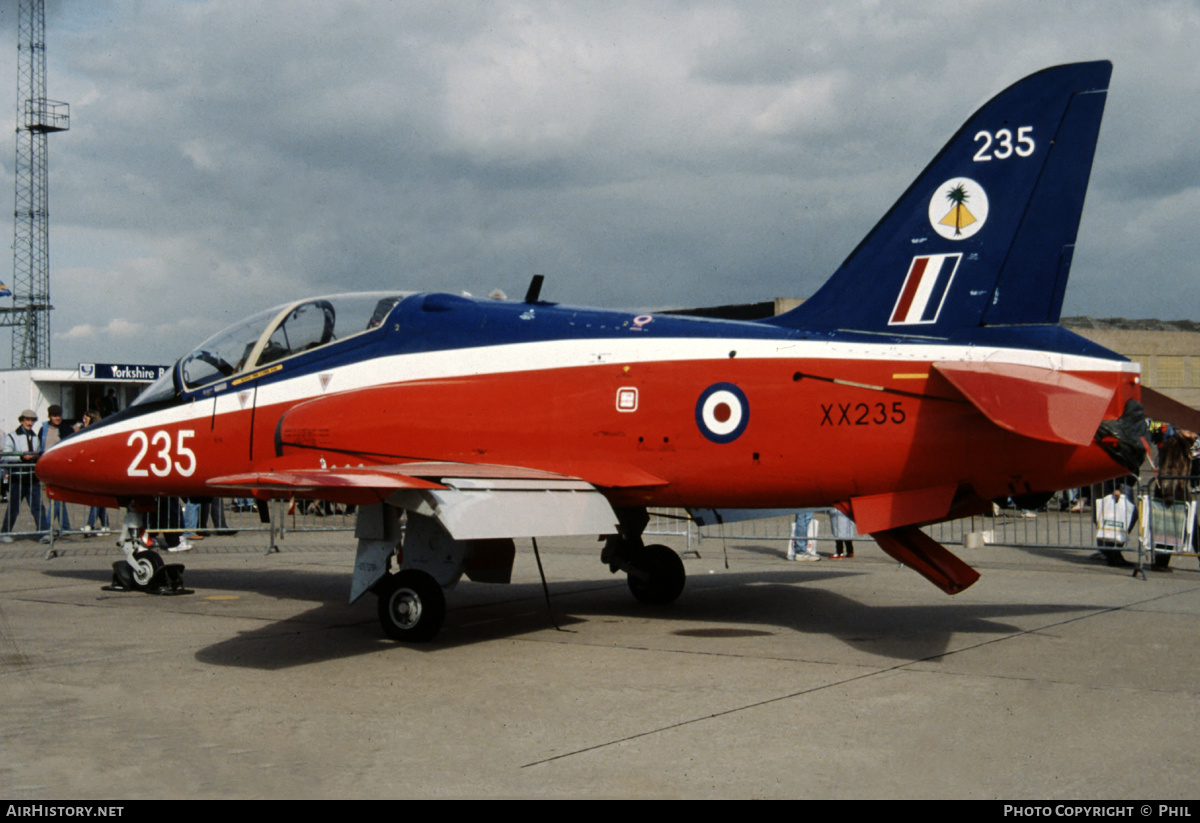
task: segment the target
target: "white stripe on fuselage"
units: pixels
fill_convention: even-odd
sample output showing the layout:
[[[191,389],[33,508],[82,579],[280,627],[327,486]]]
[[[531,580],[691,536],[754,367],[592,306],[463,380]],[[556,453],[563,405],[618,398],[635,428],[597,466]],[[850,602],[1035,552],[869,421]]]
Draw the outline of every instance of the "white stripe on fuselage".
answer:
[[[729,360],[732,351],[738,360],[852,360],[866,362],[923,363],[947,361],[1017,364],[1067,372],[1138,373],[1138,364],[1102,358],[1025,349],[939,344],[913,344],[714,338],[595,339],[551,340],[382,356],[319,370],[258,387],[253,403],[257,408],[296,403],[315,397],[373,386],[407,382],[615,364]],[[73,443],[156,426],[176,424],[213,416],[214,398],[210,397],[139,416],[96,430],[82,430],[69,439]],[[252,383],[217,396],[215,414],[235,413],[251,406],[238,400],[239,391],[256,391]],[[330,375],[327,387],[322,388],[320,375]]]

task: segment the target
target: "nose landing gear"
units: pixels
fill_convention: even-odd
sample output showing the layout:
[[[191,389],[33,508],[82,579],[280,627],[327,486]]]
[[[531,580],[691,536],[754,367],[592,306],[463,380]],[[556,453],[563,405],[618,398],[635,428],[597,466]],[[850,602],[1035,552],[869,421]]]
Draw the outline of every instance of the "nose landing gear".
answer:
[[[109,591],[132,591],[162,595],[179,595],[194,593],[183,586],[182,575],[185,567],[179,563],[165,564],[157,552],[150,550],[137,550],[137,534],[142,525],[142,514],[127,509],[123,526],[121,547],[126,559],[112,563],[113,575],[111,585],[102,588]]]
[[[114,561],[112,583],[103,589],[111,591],[134,591],[162,595],[178,595],[194,593],[183,586],[182,575],[185,567],[181,564],[165,564],[157,552],[147,550],[134,553],[131,560]]]

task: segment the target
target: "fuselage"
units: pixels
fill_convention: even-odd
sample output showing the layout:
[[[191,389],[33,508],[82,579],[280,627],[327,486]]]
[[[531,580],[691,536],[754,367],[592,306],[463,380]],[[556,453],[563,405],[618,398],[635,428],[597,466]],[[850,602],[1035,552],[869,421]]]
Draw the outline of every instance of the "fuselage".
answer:
[[[218,357],[190,355],[176,366],[170,381],[128,409],[60,443],[44,455],[37,470],[57,498],[113,505],[140,498],[212,495],[207,479],[234,474],[437,460],[528,467],[586,479],[617,505],[768,507],[831,505],[861,496],[956,484],[987,498],[1055,490],[1103,480],[1124,471],[1098,447],[1038,441],[998,427],[962,397],[932,365],[949,361],[1007,363],[1057,370],[1114,390],[1107,417],[1118,417],[1127,398],[1138,398],[1137,366],[1062,329],[982,330],[972,340],[929,340],[848,333],[818,334],[766,324],[471,299],[440,294],[398,295],[389,311],[356,335],[334,335],[282,354],[270,348],[281,333],[271,325],[302,315],[295,304],[267,317],[251,360],[205,371]]]

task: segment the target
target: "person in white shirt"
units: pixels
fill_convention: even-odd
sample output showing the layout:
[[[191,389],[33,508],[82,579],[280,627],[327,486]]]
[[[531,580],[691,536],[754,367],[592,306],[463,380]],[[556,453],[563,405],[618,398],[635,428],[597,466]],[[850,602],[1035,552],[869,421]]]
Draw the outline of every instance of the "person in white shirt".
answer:
[[[5,436],[3,462],[10,477],[10,490],[8,506],[0,531],[3,535],[0,542],[11,543],[13,539],[10,535],[18,516],[22,497],[28,502],[36,530],[49,531],[48,513],[42,507],[40,483],[34,471],[34,467],[43,450],[41,435],[33,430],[38,417],[34,411],[27,409],[20,414],[18,427]]]
[[[1121,549],[1125,544],[1136,515],[1136,507],[1122,492],[1121,487],[1116,487],[1113,492],[1096,502],[1094,513],[1097,526],[1096,541],[1108,565],[1118,567],[1127,567],[1131,565],[1123,556]]]

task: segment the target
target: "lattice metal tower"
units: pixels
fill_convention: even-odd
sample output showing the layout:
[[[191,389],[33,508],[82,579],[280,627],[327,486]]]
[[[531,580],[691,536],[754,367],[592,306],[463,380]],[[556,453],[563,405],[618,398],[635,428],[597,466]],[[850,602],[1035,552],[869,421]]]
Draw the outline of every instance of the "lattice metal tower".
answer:
[[[44,0],[19,0],[18,19],[18,64],[13,265],[13,307],[0,310],[0,325],[12,327],[11,367],[15,369],[43,368],[50,366],[50,294],[47,137],[49,133],[67,130],[69,126],[68,104],[46,99],[46,76]]]

